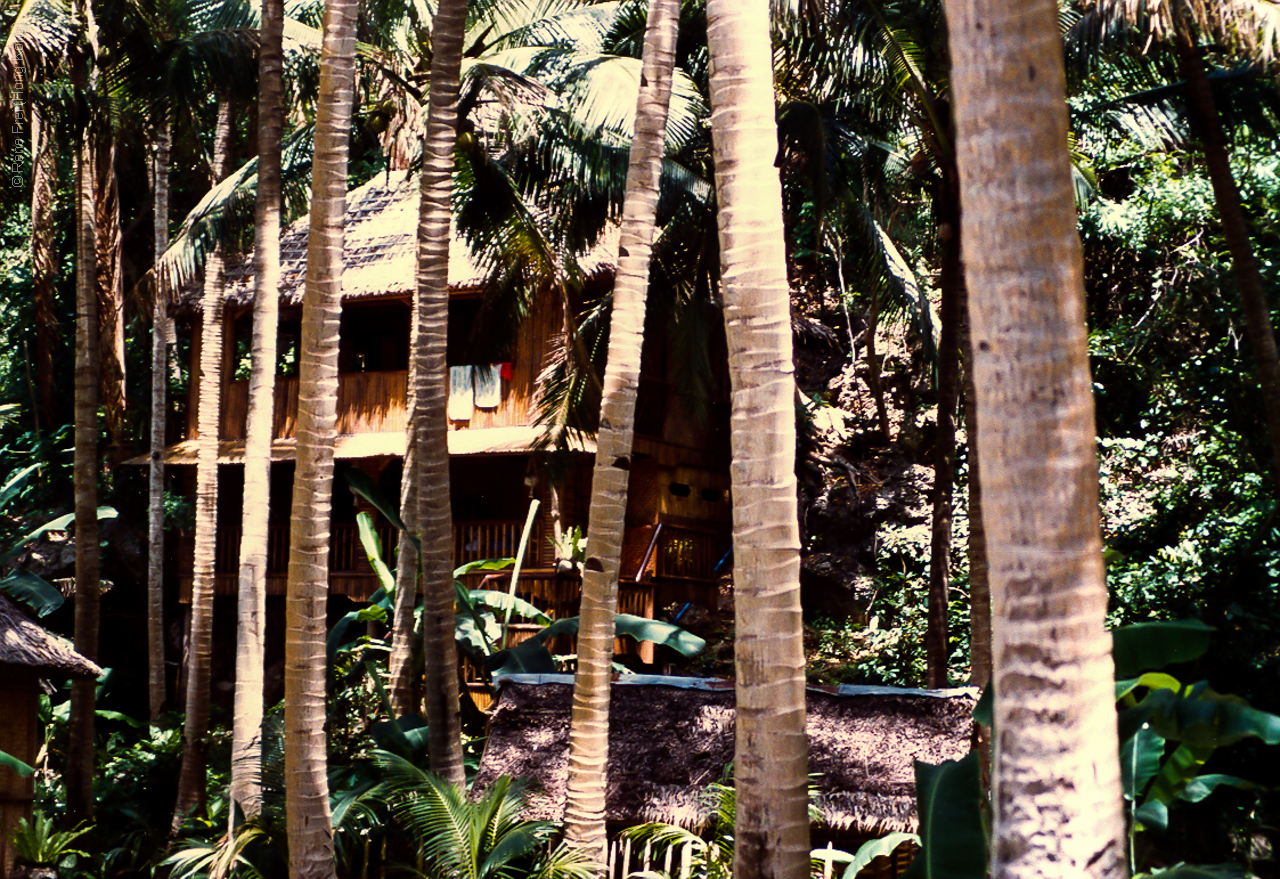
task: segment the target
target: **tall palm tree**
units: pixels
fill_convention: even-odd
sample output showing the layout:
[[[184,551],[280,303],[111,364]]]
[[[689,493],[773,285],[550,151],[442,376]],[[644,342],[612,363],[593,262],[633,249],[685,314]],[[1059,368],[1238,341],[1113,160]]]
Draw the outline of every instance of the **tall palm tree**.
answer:
[[[646,298],[679,20],[679,0],[651,0],[649,10],[623,211],[606,368],[604,378],[590,508],[590,549],[583,571],[577,669],[569,737],[569,771],[566,807],[566,836],[573,845],[603,864],[606,852],[605,798],[612,652],[635,415],[644,334]]]
[[[992,874],[996,876],[1123,876],[1126,865],[1110,643],[1104,624],[1107,600],[1101,549],[1093,405],[1085,324],[1083,273],[1067,144],[1067,116],[1057,4],[1050,0],[947,0],[961,193],[980,442],[979,448],[992,597],[995,754],[992,772]]]
[[[78,122],[82,127],[75,159],[76,177],[76,316],[74,484],[76,539],[75,571],[76,585],[75,622],[75,645],[80,654],[95,662],[99,637],[100,575],[97,515],[98,443],[97,396],[97,302],[94,286],[96,255],[93,177],[92,121],[82,118]],[[70,745],[67,772],[67,805],[69,818],[76,821],[91,819],[93,812],[95,681],[78,679],[71,684]],[[73,83],[87,85],[86,58],[73,58]],[[92,21],[91,1],[87,0],[84,10]]]
[[[261,772],[264,669],[264,638],[271,452],[273,429],[279,301],[281,202],[281,148],[284,119],[283,94],[283,0],[263,0],[259,42],[258,155],[258,182],[255,231],[255,293],[253,313],[252,361],[245,456],[244,494],[239,569],[236,683],[230,796],[246,820],[258,815],[262,805]]]
[[[96,281],[98,299],[101,402],[110,444],[116,457],[127,442],[125,372],[124,305],[122,266],[122,236],[119,191],[115,168],[118,136],[114,126],[104,122],[96,137],[95,174],[96,226],[98,261]]]
[[[418,567],[422,577],[426,717],[428,722],[430,767],[449,783],[461,787],[465,781],[462,753],[457,658],[454,643],[454,602],[452,536],[446,408],[447,399],[448,277],[450,230],[450,201],[453,185],[454,150],[457,133],[459,84],[468,0],[442,0],[433,21],[428,113],[424,142],[418,239],[417,292],[413,307],[413,408],[408,432],[413,444],[414,519],[410,524],[421,537]]]
[[[183,758],[171,831],[176,834],[190,811],[203,802],[206,790],[206,755],[212,658],[212,638],[218,498],[218,447],[221,422],[221,399],[224,355],[223,326],[225,299],[222,248],[217,246],[206,263],[202,300],[201,342],[198,387],[195,541],[189,624]],[[232,121],[230,100],[219,98],[213,150],[214,185],[228,173]]]
[[[163,579],[164,535],[163,524],[165,467],[163,457],[166,435],[168,353],[171,322],[167,312],[165,298],[157,291],[153,296],[152,322],[151,399],[149,482],[147,615],[148,625],[148,687],[150,716],[154,721],[162,710],[166,697],[163,609]],[[168,244],[169,178],[171,129],[166,119],[157,130],[152,161],[154,229],[153,236],[154,260],[159,261]]]
[[[94,187],[94,133],[98,122],[91,99],[79,104],[74,121],[76,300],[75,412],[73,477],[75,501],[76,548],[75,561],[76,593],[74,637],[77,650],[92,661],[97,659],[100,618],[100,556],[97,521],[98,439],[97,403],[98,327],[95,285],[97,256]],[[91,820],[93,811],[94,726],[96,692],[93,680],[78,680],[72,683],[67,778],[67,809],[70,820]],[[84,23],[84,41],[71,50],[69,67],[72,87],[79,95],[90,96],[100,53],[93,0],[82,0],[73,10],[74,19]]]
[[[740,879],[807,876],[809,852],[803,644],[799,584],[799,531],[794,457],[796,448],[791,327],[780,186],[771,160],[777,149],[767,1],[707,0],[713,140],[723,275],[722,287],[732,389],[731,425],[737,692],[735,875]]]
[[[290,549],[287,581],[285,667],[285,761],[286,813],[291,879],[326,879],[335,875],[331,813],[328,792],[325,727],[325,645],[333,458],[336,435],[339,329],[348,147],[354,93],[357,4],[354,0],[330,0],[325,8],[315,135],[310,223],[300,345],[297,466],[292,500]]]

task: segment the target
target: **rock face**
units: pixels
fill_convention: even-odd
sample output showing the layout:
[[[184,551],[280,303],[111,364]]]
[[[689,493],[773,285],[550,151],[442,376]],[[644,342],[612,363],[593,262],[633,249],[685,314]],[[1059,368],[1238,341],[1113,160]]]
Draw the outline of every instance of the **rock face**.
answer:
[[[807,615],[819,614],[838,619],[851,616],[864,617],[874,595],[876,581],[868,574],[859,572],[863,563],[859,557],[826,552],[807,554],[802,559],[801,577],[802,601]]]
[[[804,399],[805,419],[797,459],[802,540],[801,588],[806,619],[824,616],[837,620],[864,617],[876,592],[878,556],[884,553],[885,535],[929,527],[931,510],[933,423],[917,410],[918,390],[910,385],[914,366],[902,359],[903,351],[887,352],[884,384],[895,441],[888,443],[879,429],[862,362],[850,363],[847,352],[840,350],[840,335],[797,331],[797,381]]]

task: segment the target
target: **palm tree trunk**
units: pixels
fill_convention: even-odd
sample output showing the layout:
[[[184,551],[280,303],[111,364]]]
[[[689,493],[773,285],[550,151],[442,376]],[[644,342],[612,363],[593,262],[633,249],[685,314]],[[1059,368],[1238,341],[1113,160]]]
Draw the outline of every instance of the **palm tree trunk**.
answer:
[[[76,650],[93,662],[97,659],[99,632],[100,578],[97,510],[98,450],[98,304],[95,285],[97,254],[94,187],[95,165],[91,126],[86,126],[76,157],[76,325],[74,457],[73,474],[75,502],[75,569],[76,589],[74,635]],[[71,686],[69,757],[67,767],[67,814],[72,824],[93,818],[95,680],[76,677]],[[84,58],[72,61],[78,71],[72,75],[78,87],[85,87]]]
[[[809,862],[805,687],[799,579],[799,532],[795,462],[794,374],[780,183],[772,162],[776,144],[768,2],[764,0],[707,0],[713,139],[723,275],[722,282],[732,395],[731,426],[735,591],[737,728],[735,762],[736,809],[734,871],[736,879],[808,876]]]
[[[964,231],[964,255],[974,347],[984,511],[991,566],[996,741],[993,771],[992,876],[1124,876],[1126,867],[1110,640],[1104,626],[1107,598],[1101,552],[1094,418],[1085,324],[1083,275],[1067,148],[1067,117],[1057,5],[1051,0],[947,0]]]
[[[1186,84],[1188,103],[1194,130],[1201,140],[1207,168],[1240,292],[1246,321],[1246,331],[1258,373],[1264,412],[1277,475],[1280,475],[1280,364],[1266,291],[1251,244],[1248,223],[1231,169],[1227,140],[1202,58],[1184,29],[1174,39],[1180,72]]]
[[[286,815],[291,879],[332,879],[335,875],[332,824],[328,790],[325,721],[326,669],[325,646],[333,459],[336,436],[339,337],[348,146],[353,101],[357,7],[355,0],[329,0],[325,8],[316,121],[309,237],[300,347],[297,466],[291,508],[291,538],[287,583],[285,669],[285,759]]]
[[[238,614],[236,671],[230,795],[245,819],[256,817],[262,809],[261,763],[264,704],[264,633],[268,539],[271,451],[273,430],[279,300],[281,201],[281,142],[283,126],[283,0],[263,0],[259,55],[258,156],[258,184],[255,229],[255,295],[253,315],[252,362],[246,434],[245,466],[237,608]]]
[[[422,677],[417,674],[413,663],[415,624],[415,610],[420,588],[417,551],[407,535],[400,535],[396,558],[396,590],[393,609],[391,653],[389,659],[389,685],[392,708],[397,717],[422,712]],[[413,533],[417,535],[417,446],[410,433],[402,477],[400,507],[403,519]],[[408,387],[407,412],[415,411],[415,370],[413,366]],[[411,351],[418,351],[418,331],[416,321],[411,330]]]
[[[54,244],[55,223],[53,215],[55,205],[56,157],[49,127],[38,104],[30,102],[32,170],[31,236],[35,329],[35,376],[39,394],[39,409],[36,415],[36,424],[52,428],[59,423],[56,403],[57,397],[54,366],[54,350],[57,338],[57,320],[54,309],[54,282],[57,272]]]
[[[679,0],[651,0],[644,43],[641,79],[624,199],[621,233],[589,515],[589,553],[584,565],[575,683],[569,739],[569,773],[565,812],[567,840],[601,864],[606,858],[605,804],[611,670],[620,567],[644,333],[646,300],[679,20]]]
[[[97,183],[95,191],[97,214],[96,228],[98,257],[97,286],[100,333],[99,352],[102,360],[100,374],[102,403],[113,458],[118,458],[119,451],[127,441],[123,305],[123,281],[121,267],[122,248],[118,183],[115,171],[115,137],[107,125],[96,136],[96,163]]]
[[[206,791],[206,755],[209,709],[218,495],[218,449],[224,357],[223,322],[225,299],[223,287],[223,254],[221,244],[214,247],[205,263],[199,381],[194,554],[182,765],[171,832],[176,835],[191,809],[204,806]],[[219,100],[213,159],[215,182],[226,176],[231,130],[231,103],[224,98]]]
[[[413,318],[416,329],[413,404],[410,433],[415,449],[416,527],[421,540],[420,566],[423,596],[424,691],[431,770],[458,787],[466,783],[462,761],[459,691],[455,638],[452,519],[447,442],[447,421],[448,251],[461,58],[467,8],[467,0],[442,0],[433,23],[429,105],[425,138],[418,237],[417,289]]]
[[[163,605],[163,569],[164,547],[163,512],[165,469],[163,454],[166,438],[169,319],[163,290],[158,284],[154,296],[152,319],[151,411],[149,489],[147,617],[148,621],[148,684],[150,715],[154,722],[164,705],[166,694]],[[168,244],[168,207],[169,195],[170,127],[165,121],[156,137],[153,162],[154,230],[153,255],[157,264]]]
[[[931,545],[931,557],[926,637],[927,685],[933,689],[948,685],[949,638],[948,622],[951,569],[952,506],[955,469],[955,415],[959,392],[959,362],[958,327],[963,299],[964,276],[960,256],[960,220],[956,172],[953,160],[944,160],[936,207],[941,253],[939,285],[941,289],[940,332],[938,358],[937,410]]]

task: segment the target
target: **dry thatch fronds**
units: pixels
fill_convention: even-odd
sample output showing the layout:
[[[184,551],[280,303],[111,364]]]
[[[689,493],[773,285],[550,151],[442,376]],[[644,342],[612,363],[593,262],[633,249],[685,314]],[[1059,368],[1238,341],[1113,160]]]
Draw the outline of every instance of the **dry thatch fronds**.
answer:
[[[18,666],[50,674],[97,677],[104,673],[102,669],[75,651],[68,641],[49,632],[29,618],[6,596],[0,594],[0,670],[6,665]]]
[[[1273,64],[1280,55],[1280,3],[1275,0],[1095,0],[1096,10],[1111,24],[1135,27],[1145,38],[1165,41],[1181,34],[1191,37],[1194,42],[1197,34],[1263,64]]]
[[[817,775],[818,805],[824,825],[835,830],[872,834],[916,828],[914,760],[936,763],[961,757],[970,750],[974,694],[971,690],[927,691],[871,687],[810,688],[807,692],[810,771]],[[710,819],[716,805],[703,794],[709,783],[719,780],[733,757],[735,700],[732,682],[685,678],[639,676],[617,680],[612,687],[606,817],[612,824],[625,825],[657,821],[697,829]],[[572,676],[512,676],[503,680],[499,702],[490,721],[489,738],[475,786],[481,790],[502,775],[532,778],[535,786],[525,809],[529,817],[555,820],[562,817],[567,781],[567,742],[572,693]]]

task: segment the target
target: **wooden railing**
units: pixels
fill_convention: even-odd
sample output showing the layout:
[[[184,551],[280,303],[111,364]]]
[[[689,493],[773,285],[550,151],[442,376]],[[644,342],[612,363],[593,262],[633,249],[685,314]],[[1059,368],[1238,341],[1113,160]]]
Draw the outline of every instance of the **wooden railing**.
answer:
[[[456,522],[454,526],[454,552],[455,566],[478,560],[512,558],[516,555],[523,528],[523,522],[506,520]],[[525,562],[527,567],[536,567],[541,564],[539,530],[536,526],[531,536]]]
[[[366,598],[378,588],[375,575],[360,540],[357,525],[338,523],[331,527],[329,570],[331,592],[348,595],[356,599]],[[495,520],[460,522],[454,525],[455,566],[474,560],[514,556],[524,523],[516,521]],[[238,591],[237,574],[241,534],[240,527],[224,527],[219,529],[215,547],[215,592],[219,595],[234,595]],[[269,594],[284,594],[289,552],[289,527],[273,525],[268,532],[267,586]],[[392,568],[399,535],[393,526],[382,522],[376,528],[380,540],[383,560]],[[526,556],[526,566],[535,567],[542,564],[540,530],[535,528]],[[181,554],[180,579],[184,601],[188,599],[191,585],[190,554],[188,549]],[[191,535],[183,535],[184,543],[189,547]]]
[[[661,530],[654,555],[654,576],[662,578],[709,581],[715,579],[714,569],[727,548],[724,538],[714,531],[665,524],[660,526]]]
[[[662,523],[657,525],[637,526],[627,529],[623,560],[622,575],[639,581],[664,580],[678,580],[710,583],[716,580],[715,567],[729,547],[728,535],[712,529]]]
[[[662,580],[710,583],[715,581],[714,569],[727,547],[727,539],[716,531],[666,524],[628,529],[628,546],[635,545],[634,555],[644,560],[642,565],[624,563],[620,612],[649,616],[653,608],[626,607],[625,582]],[[359,537],[355,523],[332,525],[329,562],[330,591],[360,599],[369,597],[379,586]],[[524,523],[513,520],[460,521],[454,524],[454,566],[477,560],[514,557]],[[535,527],[525,557],[526,575],[522,575],[521,590],[530,589],[531,600],[554,615],[576,615],[577,579],[558,579],[546,572],[536,573],[551,562],[540,527]],[[215,547],[216,595],[236,595],[240,534],[239,527],[221,527]],[[288,561],[289,528],[275,525],[268,532],[268,594],[283,594]],[[393,568],[399,533],[387,523],[376,525],[384,560]],[[179,576],[184,601],[190,593],[190,534],[185,535]],[[475,589],[485,574],[467,576],[467,585]]]

